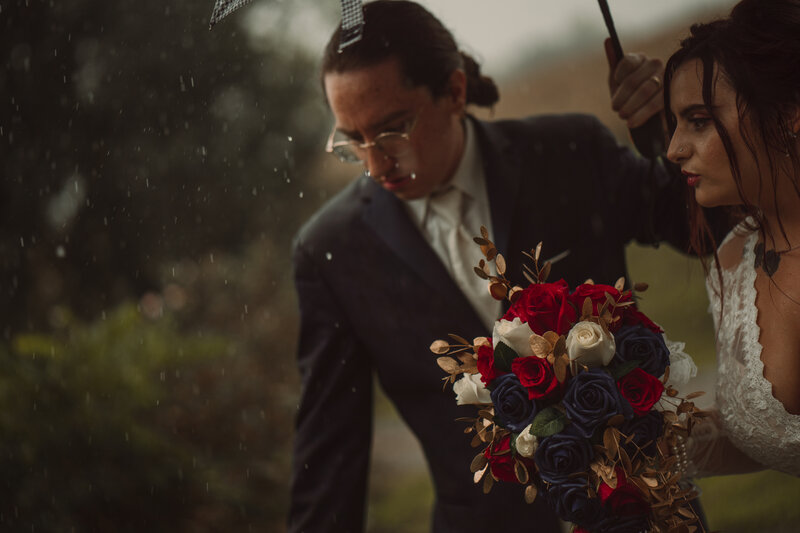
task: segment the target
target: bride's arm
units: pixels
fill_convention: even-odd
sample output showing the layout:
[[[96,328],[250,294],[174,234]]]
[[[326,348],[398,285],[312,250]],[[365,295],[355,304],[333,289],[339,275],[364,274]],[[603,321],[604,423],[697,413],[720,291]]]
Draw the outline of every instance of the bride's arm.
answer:
[[[718,411],[712,410],[709,417],[693,427],[692,432],[686,443],[686,450],[688,461],[688,467],[686,473],[687,477],[704,477],[716,475],[742,474],[765,469],[766,468],[738,449],[726,436],[720,420]]]

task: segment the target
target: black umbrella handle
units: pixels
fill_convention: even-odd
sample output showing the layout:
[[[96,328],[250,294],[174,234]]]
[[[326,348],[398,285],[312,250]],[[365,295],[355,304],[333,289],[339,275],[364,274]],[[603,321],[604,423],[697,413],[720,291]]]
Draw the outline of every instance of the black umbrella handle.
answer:
[[[661,117],[656,113],[643,125],[630,130],[631,137],[638,151],[644,156],[650,159],[654,159],[663,155],[665,150],[665,142]],[[606,0],[598,0],[611,41],[614,54],[617,61],[620,61],[623,57],[623,51],[617,34],[615,29],[613,20]]]

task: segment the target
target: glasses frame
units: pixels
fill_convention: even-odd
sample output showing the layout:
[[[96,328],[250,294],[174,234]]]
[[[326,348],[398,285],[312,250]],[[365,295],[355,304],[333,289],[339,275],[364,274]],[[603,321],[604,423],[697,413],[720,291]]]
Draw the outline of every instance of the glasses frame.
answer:
[[[337,131],[335,127],[331,132],[327,141],[325,151],[333,155],[342,162],[349,163],[364,163],[366,159],[344,157],[335,151],[336,148],[343,147],[352,147],[356,149],[364,150],[365,155],[370,148],[376,147],[382,151],[388,156],[381,146],[381,140],[391,137],[397,137],[410,143],[410,137],[419,119],[419,113],[416,114],[407,127],[406,131],[402,132],[389,131],[380,133],[371,141],[362,143],[354,140],[345,140],[334,142],[333,140]]]

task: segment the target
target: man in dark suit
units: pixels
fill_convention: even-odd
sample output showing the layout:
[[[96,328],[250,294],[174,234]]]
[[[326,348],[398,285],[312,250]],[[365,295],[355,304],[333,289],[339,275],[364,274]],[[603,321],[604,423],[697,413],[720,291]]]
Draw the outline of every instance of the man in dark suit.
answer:
[[[651,176],[649,162],[622,148],[596,119],[582,115],[545,116],[513,121],[482,122],[464,113],[467,103],[490,105],[498,98],[492,81],[481,76],[475,62],[459,53],[449,33],[431,14],[412,2],[383,0],[366,4],[364,39],[338,52],[339,30],[330,40],[323,65],[324,91],[337,123],[328,147],[343,159],[362,161],[367,171],[330,201],[299,231],[294,248],[295,281],[300,303],[301,323],[298,360],[304,384],[297,420],[289,532],[362,532],[371,439],[374,375],[422,445],[437,492],[431,530],[441,532],[532,531],[550,533],[559,531],[558,522],[541,501],[526,505],[519,486],[500,482],[486,496],[473,482],[468,466],[475,453],[456,418],[474,414],[457,406],[452,395],[442,391],[442,373],[428,349],[432,341],[455,332],[469,339],[490,334],[491,321],[503,312],[460,277],[447,240],[437,239],[435,203],[444,190],[461,187],[470,205],[462,224],[490,226],[493,240],[506,257],[511,280],[523,286],[523,252],[543,240],[546,256],[564,252],[552,275],[574,285],[590,277],[607,284],[626,274],[624,248],[631,240],[685,242],[686,230],[682,185],[659,165]],[[648,116],[659,109],[660,79],[653,79],[653,63],[632,61],[624,102],[639,101],[625,113]]]

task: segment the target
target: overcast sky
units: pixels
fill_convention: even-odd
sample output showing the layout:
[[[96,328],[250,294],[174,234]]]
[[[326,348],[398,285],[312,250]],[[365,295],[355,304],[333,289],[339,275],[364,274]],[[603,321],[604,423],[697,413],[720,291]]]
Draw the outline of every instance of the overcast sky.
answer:
[[[454,34],[460,46],[480,60],[494,75],[502,73],[519,62],[521,57],[529,56],[539,48],[559,48],[586,35],[604,36],[606,31],[597,0],[417,0],[438,16]],[[320,54],[333,29],[330,19],[319,8],[321,0],[294,2],[290,0],[259,1],[242,9],[240,20],[248,32],[256,35],[283,32],[303,45],[316,57]],[[736,0],[607,0],[623,47],[631,39],[684,19],[697,10],[718,9],[721,15],[727,13]],[[328,15],[337,16],[340,12],[340,0],[325,0],[324,8]]]
[[[495,69],[505,69],[513,64],[521,51],[529,51],[538,46],[551,46],[585,32],[606,32],[597,0],[417,0],[444,21],[464,48],[475,53]],[[724,15],[735,0],[607,0],[623,47],[627,38],[635,37],[684,18],[687,14],[697,10],[698,6],[720,8]]]

